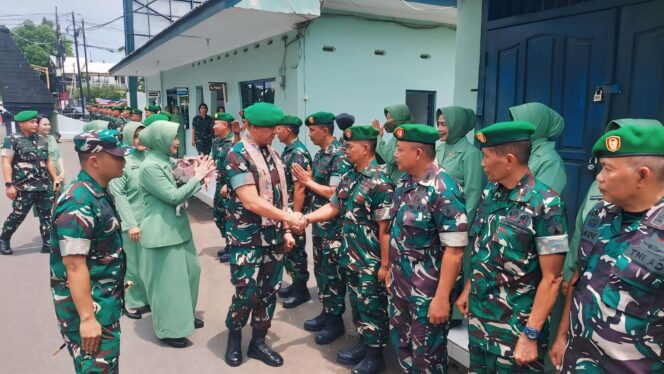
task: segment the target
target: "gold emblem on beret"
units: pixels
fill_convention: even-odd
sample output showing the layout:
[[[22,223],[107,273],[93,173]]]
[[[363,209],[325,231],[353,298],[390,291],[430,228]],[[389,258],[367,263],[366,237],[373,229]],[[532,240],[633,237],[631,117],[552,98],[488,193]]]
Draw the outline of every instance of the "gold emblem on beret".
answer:
[[[397,139],[402,139],[404,137],[404,133],[405,133],[404,129],[400,127],[395,130],[394,135]]]
[[[479,132],[481,133],[477,133],[476,136],[479,142],[481,143],[485,143],[487,142],[487,138],[486,137],[483,133]]]
[[[309,124],[314,124],[315,122],[315,120],[313,116],[309,116],[308,119]]]
[[[613,135],[615,136],[606,137],[605,143],[607,150],[611,152],[617,152],[621,147],[621,138],[618,136]]]
[[[346,138],[351,138],[352,136],[352,131],[350,129],[346,129],[348,130],[345,130],[345,134]]]

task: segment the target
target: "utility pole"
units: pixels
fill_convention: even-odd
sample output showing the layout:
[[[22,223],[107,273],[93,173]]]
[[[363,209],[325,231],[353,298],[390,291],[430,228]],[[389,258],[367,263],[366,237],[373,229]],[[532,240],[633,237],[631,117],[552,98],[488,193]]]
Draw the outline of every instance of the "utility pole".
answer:
[[[86,85],[87,93],[86,98],[90,100],[90,78],[88,68],[89,61],[88,63],[87,47],[85,29],[84,23],[84,19],[81,19],[82,27],[81,25],[82,31],[85,60],[86,78]]]
[[[76,57],[76,64],[78,72],[78,75],[77,75],[80,100],[80,104],[82,109],[83,114],[85,114],[85,100],[83,96],[83,91],[82,86],[81,75],[80,62],[78,50],[78,31],[76,27],[76,23],[74,13],[72,10],[72,19],[74,31],[74,37]]]
[[[135,48],[133,17],[133,0],[123,0],[124,21],[125,37],[125,52],[128,56]],[[128,76],[129,105],[133,107],[137,107],[137,76]]]

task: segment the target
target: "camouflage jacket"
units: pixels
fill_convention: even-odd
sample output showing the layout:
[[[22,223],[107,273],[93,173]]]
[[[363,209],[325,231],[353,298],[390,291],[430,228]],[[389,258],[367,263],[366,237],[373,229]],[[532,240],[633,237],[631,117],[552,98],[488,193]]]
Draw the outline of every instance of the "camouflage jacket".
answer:
[[[255,185],[259,179],[257,167],[250,161],[251,159],[241,140],[233,146],[232,150],[227,156],[225,161],[226,177],[226,184],[229,190],[228,198],[223,201],[227,212],[226,230],[230,246],[257,246],[280,245],[283,240],[283,231],[281,222],[271,226],[262,227],[261,217],[245,208],[236,193],[237,188],[247,185]],[[279,175],[274,162],[267,149],[262,147],[261,151],[269,168],[272,183],[274,204],[277,208],[282,209],[282,199],[279,187]]]
[[[497,183],[489,183],[485,189],[472,229],[472,234],[476,239],[470,256],[471,276],[469,342],[484,350],[497,355],[511,357],[516,343],[530,315],[536,292],[542,276],[538,259],[539,255],[565,254],[568,250],[566,213],[564,203],[555,192],[540,182],[528,171],[513,189],[509,190]],[[548,321],[542,330],[541,344],[545,345],[548,340]],[[540,346],[540,353],[544,354],[544,346]]]
[[[225,161],[233,146],[233,134],[232,132],[225,138],[214,138],[212,145],[211,156],[214,160],[216,165],[217,177],[216,179],[217,183],[217,188],[219,191],[225,183],[226,177]]]
[[[51,285],[56,315],[62,332],[79,330],[80,320],[68,285],[66,269],[62,261],[63,256],[76,255],[83,255],[87,257],[87,266],[89,271],[95,316],[102,327],[117,321],[121,315],[124,291],[123,284],[126,266],[125,254],[123,248],[120,220],[115,208],[111,195],[84,171],[81,171],[58,199],[52,219],[51,242],[52,252],[50,257]]]
[[[43,191],[49,189],[51,181],[47,168],[48,158],[48,142],[44,136],[35,135],[26,136],[19,131],[4,138],[2,148],[0,151],[0,157],[12,157],[12,180],[17,190],[22,191]]]
[[[110,117],[108,127],[108,129],[115,130],[120,130],[120,132],[122,128],[126,123],[127,122],[124,118],[120,117]]]
[[[342,217],[343,255],[341,259],[341,264],[354,271],[375,274],[380,266],[381,257],[378,221],[390,220],[390,210],[394,188],[389,177],[382,170],[373,159],[368,166],[359,173],[354,167],[345,174],[330,201],[333,206],[339,210],[339,216]]]
[[[305,170],[311,166],[311,156],[306,147],[297,139],[290,145],[286,146],[281,155],[281,156],[285,170],[286,180],[287,178],[288,199],[289,207],[293,208],[294,200],[294,180],[292,174],[292,167],[294,164],[298,164]]]
[[[662,199],[644,214],[629,218],[623,210],[611,204],[602,201],[591,211],[584,222],[578,259],[580,278],[574,286],[571,308],[571,338],[569,348],[583,353],[609,373],[652,373],[664,371],[664,276],[664,199]]]
[[[407,174],[403,175],[394,192],[390,215],[392,219],[390,227],[390,262],[392,273],[392,286],[394,293],[399,297],[409,296],[401,293],[412,289],[418,291],[421,297],[432,298],[435,294],[439,279],[443,254],[446,246],[462,247],[467,245],[468,239],[464,197],[459,186],[453,178],[435,163],[431,163],[424,177],[417,181]]]
[[[350,167],[345,155],[339,151],[339,142],[335,139],[326,149],[322,149],[317,152],[312,163],[313,181],[322,185],[335,187],[339,185],[342,176]],[[339,224],[339,218],[337,217],[329,221],[317,223],[313,225],[312,236],[324,238],[332,238],[340,235]],[[309,191],[311,198],[311,207],[310,211],[314,211],[328,203],[328,199]]]
[[[196,143],[200,144],[204,148],[209,148],[211,145],[213,137],[213,122],[212,117],[208,116],[204,118],[198,115],[193,118],[193,127],[195,134]]]

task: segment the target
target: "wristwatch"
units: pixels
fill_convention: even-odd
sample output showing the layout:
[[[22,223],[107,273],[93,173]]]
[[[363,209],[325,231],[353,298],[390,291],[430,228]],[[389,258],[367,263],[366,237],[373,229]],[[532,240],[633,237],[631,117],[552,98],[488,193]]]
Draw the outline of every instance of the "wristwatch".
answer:
[[[13,182],[12,182],[5,182],[5,187],[7,188],[15,185],[14,184]]]
[[[531,340],[538,340],[540,337],[540,331],[533,327],[526,326],[525,328],[524,326],[523,332],[526,337]]]

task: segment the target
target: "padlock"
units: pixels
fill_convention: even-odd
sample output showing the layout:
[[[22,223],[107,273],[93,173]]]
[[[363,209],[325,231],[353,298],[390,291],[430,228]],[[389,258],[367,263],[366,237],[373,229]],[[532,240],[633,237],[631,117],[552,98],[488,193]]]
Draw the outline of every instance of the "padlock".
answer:
[[[595,92],[593,98],[593,102],[600,102],[604,100],[604,93],[602,87],[598,87]]]

